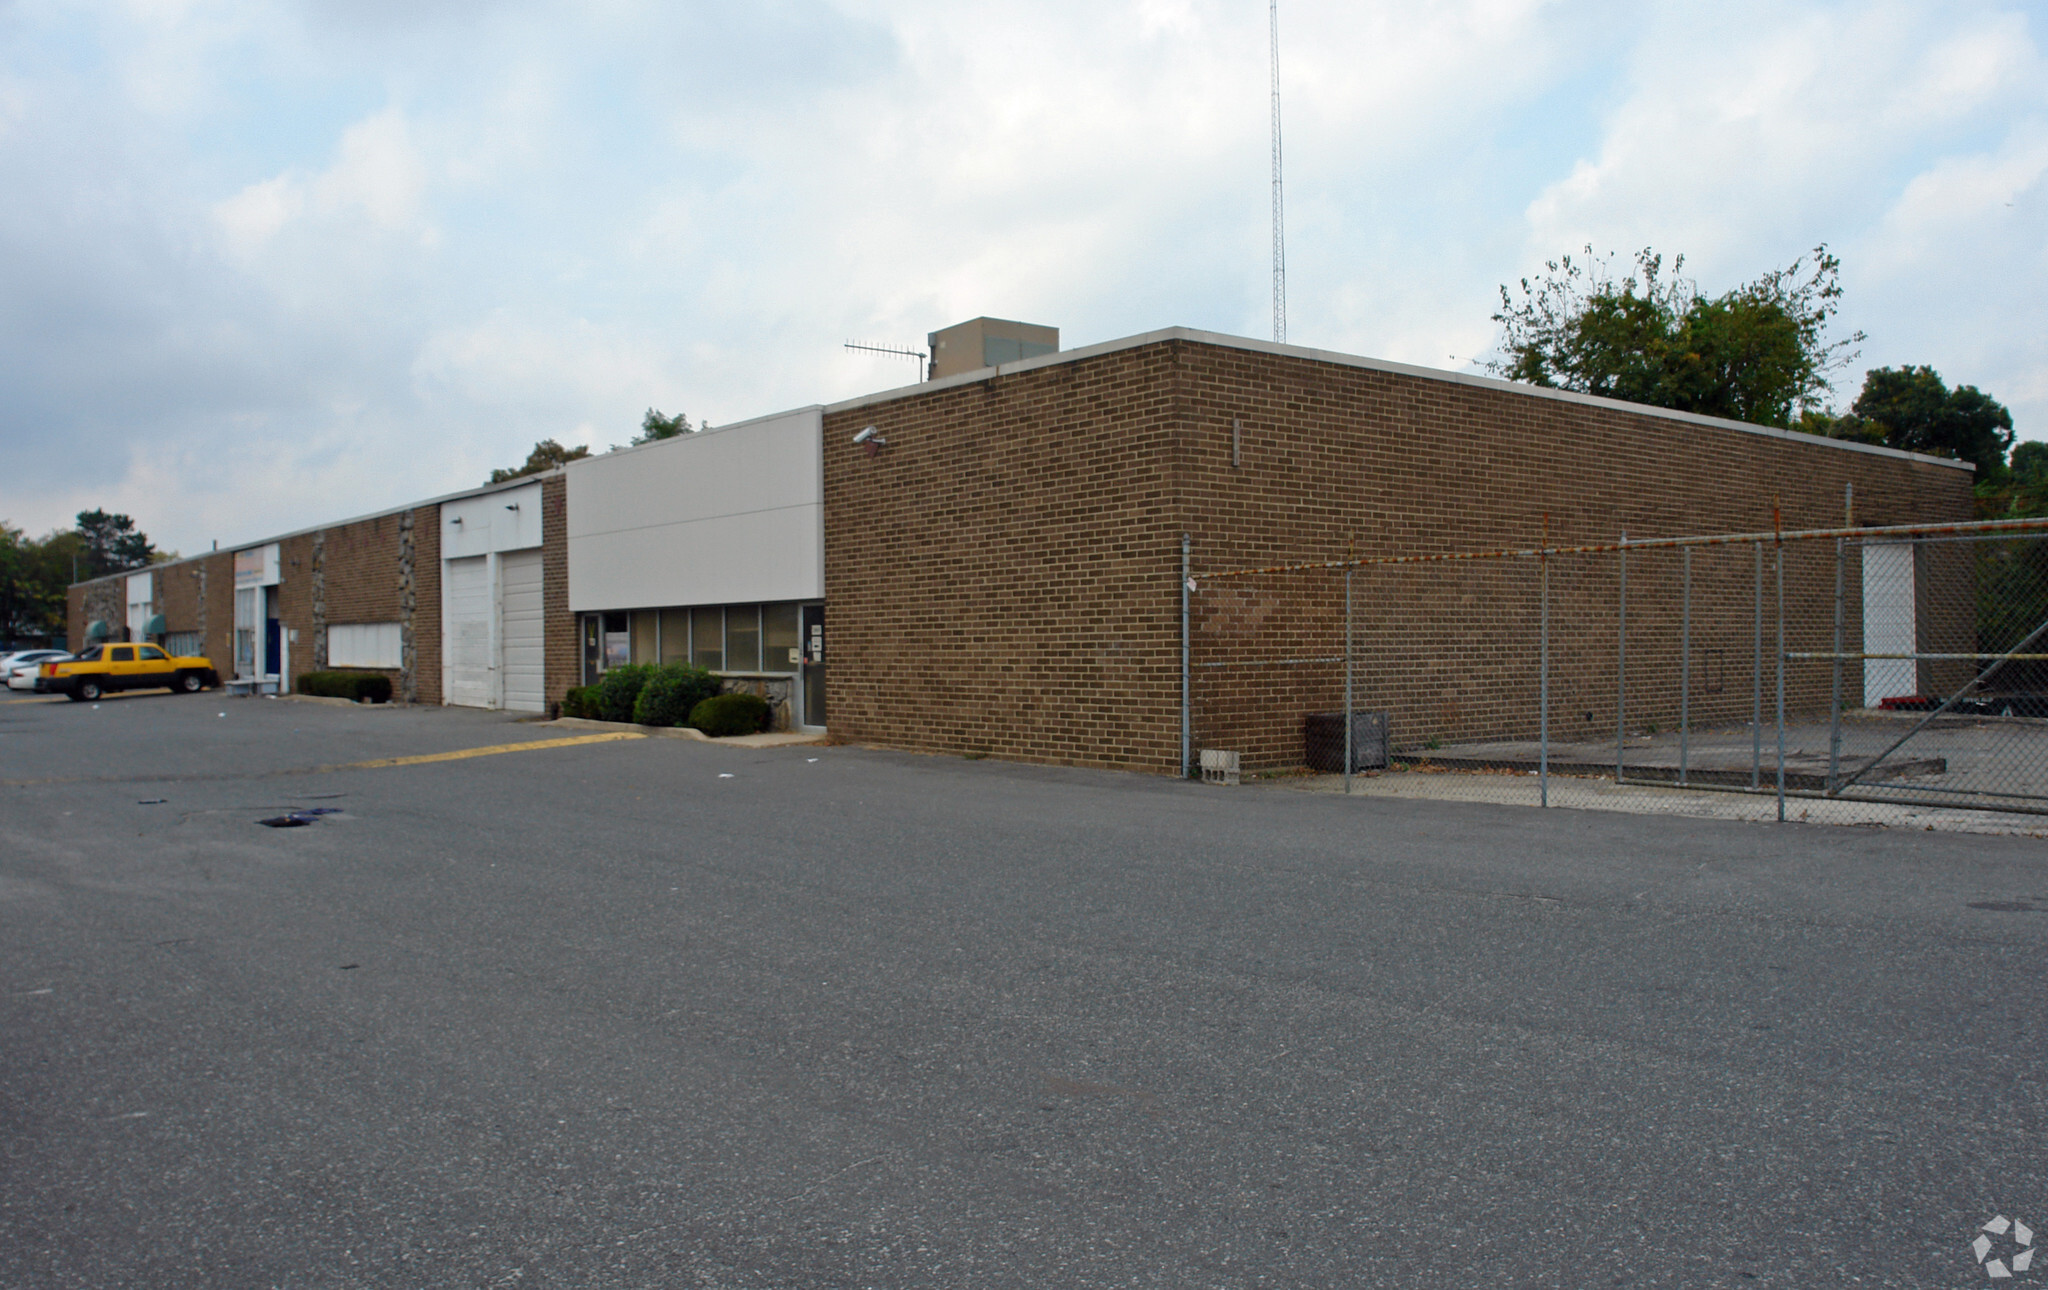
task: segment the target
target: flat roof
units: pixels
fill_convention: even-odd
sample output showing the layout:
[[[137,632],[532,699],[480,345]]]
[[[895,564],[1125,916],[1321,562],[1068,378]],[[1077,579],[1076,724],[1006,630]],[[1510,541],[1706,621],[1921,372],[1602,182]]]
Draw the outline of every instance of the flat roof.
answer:
[[[824,411],[834,413],[879,405],[989,379],[990,375],[1005,376],[1173,340],[1313,361],[1538,398],[1550,399],[1641,415],[1972,471],[1975,464],[1869,444],[1608,398],[1312,348],[1180,327],[1169,328],[976,370],[829,404]]]

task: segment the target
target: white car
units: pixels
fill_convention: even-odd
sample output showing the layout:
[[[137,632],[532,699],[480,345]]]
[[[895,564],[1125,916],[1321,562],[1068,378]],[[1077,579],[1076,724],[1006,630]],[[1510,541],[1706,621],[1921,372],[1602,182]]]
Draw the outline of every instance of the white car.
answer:
[[[0,672],[4,672],[7,688],[11,690],[33,691],[37,671],[42,663],[68,660],[72,656],[65,650],[37,649],[16,652],[0,660]]]

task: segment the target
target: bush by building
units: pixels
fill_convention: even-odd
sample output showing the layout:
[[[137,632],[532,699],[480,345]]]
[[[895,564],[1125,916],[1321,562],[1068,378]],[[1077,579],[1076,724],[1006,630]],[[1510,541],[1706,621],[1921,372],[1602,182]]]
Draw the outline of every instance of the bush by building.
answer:
[[[700,703],[720,693],[720,678],[707,670],[679,663],[662,666],[643,684],[635,704],[632,719],[637,724],[668,727],[688,724],[691,714]]]
[[[303,674],[297,680],[297,691],[308,696],[341,698],[356,702],[384,703],[389,701],[393,692],[392,679],[380,673],[352,671],[322,671]]]
[[[659,669],[653,665],[629,665],[614,668],[606,672],[594,688],[591,717],[610,722],[630,723],[634,721],[634,712],[640,693],[648,681]]]
[[[770,706],[761,696],[745,693],[720,694],[702,701],[690,711],[689,724],[710,737],[725,737],[758,733],[768,730],[773,715]]]

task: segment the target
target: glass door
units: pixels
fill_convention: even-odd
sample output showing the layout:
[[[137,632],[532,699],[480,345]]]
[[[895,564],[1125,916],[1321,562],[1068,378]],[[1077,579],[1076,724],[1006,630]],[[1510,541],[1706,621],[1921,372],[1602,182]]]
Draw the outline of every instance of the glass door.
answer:
[[[801,658],[802,724],[821,728],[827,725],[826,706],[824,609],[821,603],[801,607]]]

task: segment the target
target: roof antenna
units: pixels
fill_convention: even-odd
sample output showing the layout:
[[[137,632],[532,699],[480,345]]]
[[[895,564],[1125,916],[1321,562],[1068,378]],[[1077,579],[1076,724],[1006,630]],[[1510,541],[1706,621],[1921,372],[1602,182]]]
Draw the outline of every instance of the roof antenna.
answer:
[[[928,356],[925,351],[912,348],[847,341],[843,347],[852,350],[885,354],[912,359],[918,363],[922,379],[929,379],[926,363]]]
[[[1283,344],[1286,339],[1286,299],[1284,237],[1284,209],[1282,183],[1282,145],[1277,0],[1269,0],[1271,72],[1272,190],[1272,246],[1273,340]]]

